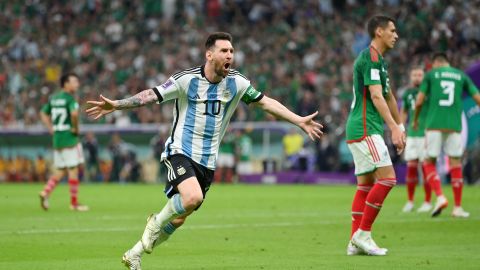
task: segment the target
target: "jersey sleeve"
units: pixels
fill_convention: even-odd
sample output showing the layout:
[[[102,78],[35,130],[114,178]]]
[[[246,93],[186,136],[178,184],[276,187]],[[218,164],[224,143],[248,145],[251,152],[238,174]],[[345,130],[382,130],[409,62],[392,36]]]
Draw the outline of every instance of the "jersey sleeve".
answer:
[[[242,101],[248,105],[249,104],[253,102],[257,102],[262,99],[264,95],[253,87],[248,79],[239,73],[236,74],[235,79],[241,98]]]
[[[69,102],[68,107],[69,111],[72,112],[70,111],[75,111],[79,109],[79,103],[74,99],[73,99]]]
[[[382,67],[380,61],[374,62],[370,60],[371,61],[366,61],[363,72],[364,85],[366,86],[373,85],[381,85],[381,71]]]
[[[426,74],[419,88],[419,91],[423,93],[427,96],[428,96],[430,89],[430,77],[431,72],[430,72]]]
[[[464,88],[466,89],[470,96],[474,96],[475,94],[479,93],[479,90],[475,85],[468,75],[464,74],[465,81]]]
[[[158,100],[157,104],[162,102],[178,98],[179,92],[181,88],[178,81],[176,80],[172,77],[170,77],[167,81],[160,85],[153,87],[153,90],[157,96]]]
[[[248,105],[249,104],[253,102],[257,102],[262,99],[264,95],[253,87],[253,86],[250,85],[246,90],[241,99],[242,101]]]

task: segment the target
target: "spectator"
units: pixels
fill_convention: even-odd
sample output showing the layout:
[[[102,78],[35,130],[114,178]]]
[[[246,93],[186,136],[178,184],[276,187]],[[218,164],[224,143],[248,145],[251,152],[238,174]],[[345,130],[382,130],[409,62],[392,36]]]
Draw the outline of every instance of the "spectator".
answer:
[[[285,165],[286,169],[292,170],[296,170],[300,169],[300,165],[299,161],[300,155],[304,145],[304,139],[302,135],[298,132],[296,128],[290,128],[289,133],[284,136],[282,141],[283,143],[285,159]]]
[[[48,174],[49,173],[47,161],[44,159],[43,155],[39,154],[35,160],[34,163],[34,181],[37,181],[42,183],[46,182]]]
[[[166,167],[161,164],[161,155],[163,152],[165,148],[165,144],[168,137],[168,136],[167,132],[163,131],[159,131],[159,133],[153,137],[150,141],[150,145],[152,148],[154,157],[157,162],[158,167],[157,176],[157,181],[160,182],[165,182],[167,174],[167,170]]]
[[[88,132],[85,136],[82,143],[83,145],[85,157],[85,166],[84,164],[85,172],[85,179],[88,183],[88,181],[93,181],[97,182],[102,181],[102,177],[100,173],[99,152],[99,148],[97,140],[93,132]]]
[[[127,160],[128,148],[128,144],[123,141],[118,133],[114,133],[112,137],[109,147],[112,157],[112,166],[110,175],[109,180],[115,182],[119,182],[121,179],[120,174]]]

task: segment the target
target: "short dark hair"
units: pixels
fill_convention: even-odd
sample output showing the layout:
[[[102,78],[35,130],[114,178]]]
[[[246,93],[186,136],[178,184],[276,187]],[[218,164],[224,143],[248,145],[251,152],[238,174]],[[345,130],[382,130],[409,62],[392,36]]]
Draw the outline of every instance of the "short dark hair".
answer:
[[[432,57],[432,61],[436,61],[439,60],[437,61],[449,62],[449,60],[447,54],[444,52],[435,52]]]
[[[385,28],[387,27],[389,22],[395,23],[395,20],[392,18],[388,16],[384,15],[375,15],[368,20],[367,26],[367,30],[369,34],[372,39],[375,37],[375,32],[378,27]]]
[[[216,32],[209,35],[205,43],[205,47],[207,50],[214,46],[217,40],[227,40],[231,42],[233,41],[232,37],[229,33],[223,32]]]
[[[76,77],[78,80],[78,75],[72,72],[67,72],[69,73],[65,73],[61,76],[60,81],[60,86],[63,88],[68,81],[69,81],[70,77]]]

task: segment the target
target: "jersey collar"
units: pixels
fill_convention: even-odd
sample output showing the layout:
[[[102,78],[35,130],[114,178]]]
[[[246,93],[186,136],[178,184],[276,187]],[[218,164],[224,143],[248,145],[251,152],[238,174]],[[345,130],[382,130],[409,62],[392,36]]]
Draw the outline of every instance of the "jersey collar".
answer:
[[[205,75],[205,65],[202,65],[201,68],[201,76],[207,80],[210,84],[217,84],[223,81],[223,79],[220,81],[216,83],[209,81],[209,80]]]

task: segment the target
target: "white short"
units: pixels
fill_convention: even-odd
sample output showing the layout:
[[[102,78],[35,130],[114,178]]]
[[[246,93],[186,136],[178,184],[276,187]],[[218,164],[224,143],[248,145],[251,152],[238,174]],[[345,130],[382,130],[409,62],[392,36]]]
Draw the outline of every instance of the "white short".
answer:
[[[443,149],[445,154],[450,157],[458,158],[462,156],[464,151],[462,142],[461,133],[455,132],[443,132],[435,130],[426,130],[426,157],[437,158],[440,154],[443,144]]]
[[[69,168],[78,166],[80,164],[84,163],[83,148],[81,143],[78,143],[76,146],[68,148],[63,148],[59,150],[54,150],[54,166],[59,169],[65,168]]]
[[[423,161],[425,156],[425,137],[407,137],[406,140],[406,144],[404,158],[406,161],[417,160]]]
[[[235,159],[234,154],[224,153],[219,153],[217,161],[217,167],[220,167],[231,168],[235,167]]]
[[[237,167],[236,170],[238,174],[251,174],[253,173],[253,169],[252,162],[250,161],[241,161],[237,163]]]
[[[382,136],[376,134],[368,136],[360,142],[356,142],[348,144],[348,146],[353,156],[355,167],[355,175],[360,175],[372,172],[377,168],[382,167],[391,166],[392,164],[388,149],[384,141]]]

